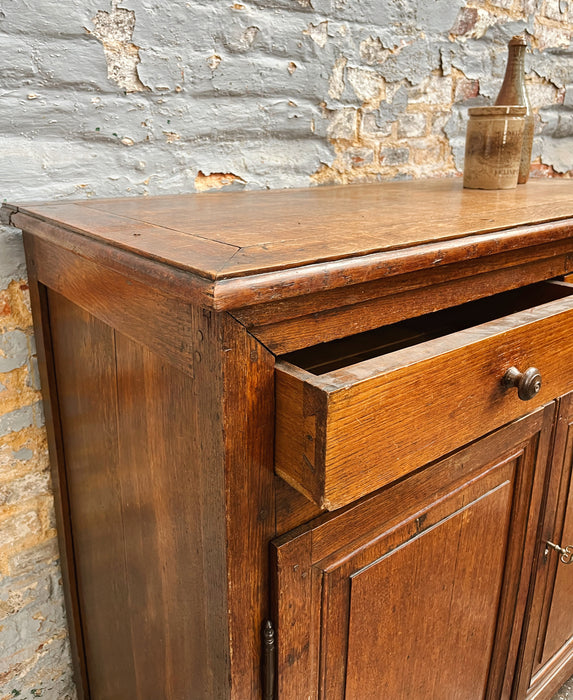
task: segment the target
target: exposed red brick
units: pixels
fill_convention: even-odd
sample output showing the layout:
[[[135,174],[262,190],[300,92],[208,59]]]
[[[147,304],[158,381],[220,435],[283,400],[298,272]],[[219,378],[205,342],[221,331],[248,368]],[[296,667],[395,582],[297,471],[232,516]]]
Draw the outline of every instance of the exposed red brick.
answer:
[[[7,300],[0,299],[0,316],[10,316],[12,313],[12,308],[8,300],[6,299]]]
[[[477,8],[467,7],[460,10],[453,26],[450,31],[451,34],[455,36],[462,36],[470,32],[475,26],[479,17]]]
[[[463,101],[477,97],[479,93],[479,80],[471,80],[464,78],[457,82],[455,89],[455,102]]]
[[[557,178],[568,179],[573,177],[573,171],[569,171],[565,173],[560,173],[554,170],[553,166],[539,162],[535,162],[531,164],[530,177],[535,178]]]

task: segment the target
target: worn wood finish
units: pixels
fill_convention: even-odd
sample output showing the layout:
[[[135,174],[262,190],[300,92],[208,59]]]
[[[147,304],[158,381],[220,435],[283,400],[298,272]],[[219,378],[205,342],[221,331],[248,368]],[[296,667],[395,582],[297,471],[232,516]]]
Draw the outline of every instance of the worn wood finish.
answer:
[[[550,541],[558,544],[571,542],[571,475],[573,464],[573,393],[562,399],[556,429],[551,473],[545,501],[545,510],[538,538],[537,565],[533,581],[528,625],[524,634],[519,674],[516,682],[515,697],[540,698],[551,697],[573,672],[573,624],[570,611],[572,573],[559,560],[559,554],[545,547],[545,542]]]
[[[554,409],[550,406],[485,438],[471,446],[358,504],[280,538],[274,544],[279,642],[279,697],[283,700],[320,697],[330,700],[357,698],[500,698],[506,696],[496,669],[504,667],[515,637],[519,638],[535,536]]]
[[[551,605],[540,663],[545,665],[573,636],[573,623],[570,612],[570,606],[573,599],[573,577],[565,565],[560,563],[556,568]],[[569,545],[573,546],[573,485],[571,481],[571,472],[573,465],[573,410],[568,417],[568,429],[562,475],[562,487],[567,495],[563,523],[559,529],[554,532],[553,537],[564,547]],[[553,560],[559,559],[559,554],[552,549],[548,556],[552,556]]]
[[[269,614],[269,573],[268,544],[275,532],[275,505],[273,459],[274,407],[273,403],[274,357],[231,318],[203,311],[204,315],[217,317],[220,327],[219,337],[223,386],[221,417],[212,415],[210,425],[205,426],[206,431],[222,430],[224,444],[227,558],[227,584],[228,590],[231,673],[231,699],[236,700],[261,697],[261,634],[264,620]],[[201,352],[207,362],[214,348],[208,343]],[[212,458],[204,461],[204,468],[208,473],[214,464]]]
[[[483,246],[483,237],[475,236],[467,257],[451,261],[445,248],[438,257],[435,250],[433,260],[427,259],[422,269],[406,269],[400,273],[400,265],[387,261],[387,268],[383,277],[354,283],[347,288],[333,286],[323,291],[311,290],[299,290],[299,296],[233,309],[233,315],[247,327],[251,329],[303,317],[309,313],[310,307],[317,313],[337,309],[342,312],[344,307],[415,291],[423,288],[428,291],[449,282],[480,280],[483,274],[492,273],[490,294],[496,293],[496,274],[505,270],[505,274],[520,274],[532,265],[534,270],[538,265],[570,266],[573,261],[567,260],[570,250],[570,241],[565,239],[530,247],[502,252],[490,250],[481,250],[482,255],[474,255],[475,247]],[[396,256],[414,252],[406,250],[397,252]],[[442,260],[440,256],[446,256],[447,260]],[[521,286],[530,282],[524,281]]]
[[[565,359],[573,355],[573,295],[492,321],[317,376],[284,362],[277,363],[276,472],[324,508],[333,509],[344,505],[469,441],[572,389],[573,369]],[[515,392],[504,387],[501,379],[510,366],[539,368],[543,377],[543,389],[525,408]],[[448,431],[443,430],[445,416],[448,420]],[[355,463],[362,465],[357,473]]]
[[[28,237],[56,246],[65,253],[69,252],[81,259],[87,260],[104,269],[109,269],[125,277],[127,281],[135,281],[141,283],[160,294],[179,299],[188,303],[203,303],[207,306],[217,306],[212,298],[213,286],[207,279],[171,267],[155,260],[142,257],[136,253],[114,248],[103,242],[44,221],[30,219],[23,214],[16,214],[13,223],[21,227],[27,236],[27,232],[34,231]]]
[[[33,313],[35,338],[41,383],[53,488],[55,510],[58,527],[58,540],[64,597],[67,612],[70,647],[78,700],[87,700],[87,675],[84,637],[80,612],[78,584],[76,570],[71,523],[69,494],[62,440],[62,429],[59,411],[50,324],[47,289],[38,282],[34,259],[26,252],[28,279]]]
[[[451,268],[472,259],[486,259],[507,252],[515,254],[519,251],[528,249],[532,260],[538,260],[540,249],[562,240],[571,241],[571,222],[566,220],[491,233],[483,233],[438,243],[429,243],[409,248],[387,251],[322,263],[316,263],[247,277],[222,279],[216,283],[213,292],[214,303],[220,308],[231,309],[278,301],[303,295],[318,294],[326,290],[348,287],[353,291],[354,286],[416,271],[433,269],[447,265]],[[573,256],[568,253],[567,270],[573,270]]]
[[[156,278],[170,277],[160,265],[168,263],[174,275],[165,283],[173,286],[178,271],[193,273],[188,279],[188,294],[217,309],[229,309],[358,284],[390,276],[573,238],[571,203],[571,182],[532,182],[513,191],[490,193],[462,189],[460,180],[315,188],[289,191],[228,193],[140,199],[89,201],[61,204],[19,206],[10,219],[16,225],[44,236],[54,236],[54,231],[45,228],[45,222],[70,232],[77,231],[86,242],[82,256],[97,256],[96,262],[127,266],[134,253]],[[90,238],[94,243],[108,243],[108,249],[89,245]],[[66,244],[73,247],[73,236]]]
[[[189,272],[196,273],[209,279],[214,279],[219,269],[240,249],[236,246],[192,235],[183,235],[179,232],[171,229],[171,223],[165,220],[157,225],[146,222],[143,207],[141,216],[135,219],[99,210],[97,204],[93,207],[71,202],[45,205],[38,210],[33,207],[24,211],[50,222],[54,222],[68,230],[80,233],[84,236],[108,243],[112,242],[119,248],[157,261],[172,264],[171,253],[176,255],[179,262],[177,266]],[[140,200],[126,200],[127,207],[141,207]],[[20,213],[13,215],[14,223],[18,225]]]
[[[512,520],[511,527],[517,541],[523,538],[524,546],[509,547],[505,559],[506,571],[511,572],[511,584],[504,588],[499,602],[495,647],[508,649],[504,660],[500,655],[493,656],[490,669],[487,700],[511,698],[517,660],[520,649],[522,628],[529,598],[530,584],[538,542],[538,530],[552,446],[553,428],[556,416],[556,401],[544,408],[542,425],[537,435],[525,451],[518,471],[512,508]]]
[[[413,246],[436,241],[570,217],[571,182],[535,182],[507,193],[485,196],[480,192],[464,190],[459,180],[430,180],[410,183],[386,183],[382,185],[335,186],[266,192],[213,193],[208,196],[185,195],[138,199],[131,198],[22,207],[22,211],[113,242],[117,246],[152,255],[145,247],[152,238],[150,227],[162,228],[166,238],[160,250],[173,252],[172,264],[185,270],[196,265],[197,256],[187,254],[198,237],[208,250],[220,250],[224,245],[233,247],[226,255],[230,259],[220,270],[221,277],[236,274],[254,274],[270,267],[280,269],[288,266]],[[117,233],[137,224],[147,224],[142,230],[143,241],[126,240]],[[551,212],[545,208],[549,189],[551,200]],[[339,233],[333,236],[332,221],[336,221]]]
[[[315,344],[354,334],[460,304],[562,275],[573,266],[569,256],[562,254],[513,267],[505,267],[466,277],[470,266],[461,264],[437,270],[429,270],[384,280],[384,284],[372,283],[335,291],[343,306],[320,310],[321,304],[330,305],[335,299],[316,299],[317,295],[271,304],[255,306],[232,313],[236,318],[246,325],[251,333],[276,354],[288,353]],[[496,260],[488,260],[487,266],[495,268]],[[560,241],[553,249],[566,247]],[[369,298],[377,290],[382,296]],[[480,259],[481,267],[486,267],[484,261]],[[420,288],[409,288],[416,285]]]
[[[322,509],[297,490],[292,487],[281,478],[276,477],[275,483],[276,513],[276,535],[279,536],[293,529],[302,523],[307,522],[323,513]]]
[[[126,621],[129,610],[123,538],[116,535],[123,530],[120,487],[117,474],[118,453],[117,402],[115,367],[115,342],[113,330],[55,294],[49,293],[49,305],[62,430],[74,547],[75,563],[79,587],[80,612],[83,624],[90,692],[97,697],[111,699],[115,693],[129,692],[134,676],[130,628]],[[113,584],[105,585],[104,571],[114,570]]]
[[[228,657],[221,653],[228,638],[224,551],[223,473],[203,474],[203,464],[220,439],[216,434],[209,438],[209,423],[195,413],[201,384],[52,291],[50,295],[50,314],[70,503],[81,617],[85,636],[89,691],[98,700],[136,692],[136,696],[186,697],[190,677],[199,697],[222,697],[227,691]]]
[[[64,322],[52,330],[62,358],[53,372],[85,407],[78,414],[66,404],[67,461],[80,486],[73,489],[79,563],[82,619],[102,648],[86,648],[91,671],[84,685],[97,700],[129,691],[144,699],[150,693],[163,697],[257,697],[260,691],[260,628],[268,610],[268,542],[275,533],[273,453],[273,357],[234,320],[158,294],[155,290],[27,234],[26,243],[32,267],[49,287],[57,309],[73,310],[72,332]],[[105,487],[98,497],[108,512],[114,494],[116,515],[102,520],[110,545],[101,553],[89,537],[97,537],[97,525],[82,513]],[[104,444],[78,476],[75,463],[84,464],[75,451],[102,433],[115,440],[113,447]],[[104,626],[122,626],[114,642],[135,657],[128,664],[105,636]],[[109,373],[98,378],[90,369],[91,352],[109,360]],[[109,341],[104,353],[85,328],[97,328]],[[122,583],[112,578],[110,593],[100,578],[114,568],[123,573]],[[126,600],[105,606],[97,596],[120,596]],[[75,420],[84,421],[92,436],[77,428]],[[95,615],[98,608],[109,608],[113,625],[105,614]],[[89,409],[91,400],[102,414]],[[245,576],[245,561],[249,562],[249,576]],[[194,554],[178,554],[182,547]],[[100,559],[108,556],[110,567]]]
[[[196,382],[150,351],[116,333],[118,383],[119,457],[126,562],[130,594],[130,618],[133,638],[132,645],[136,669],[135,684],[137,696],[186,697],[191,679],[198,696],[223,696],[228,690],[227,683],[220,674],[229,668],[228,654],[221,653],[228,635],[228,624],[222,604],[227,601],[224,579],[224,529],[214,524],[224,514],[222,473],[206,474],[202,466],[214,450],[220,449],[218,434],[210,435],[206,416],[198,416],[195,409],[203,393],[200,380]]]
[[[46,286],[71,300],[76,304],[107,324],[117,329],[132,339],[145,344],[152,350],[165,357],[184,372],[193,375],[195,362],[195,342],[191,305],[158,293],[148,286],[126,278],[115,272],[34,237],[27,237],[26,245],[34,259],[39,280]],[[179,337],[179,342],[173,343],[173,337]]]
[[[71,637],[80,694],[98,700],[121,696],[210,700],[259,700],[266,682],[261,673],[262,628],[268,616],[278,630],[278,700],[390,697],[541,698],[569,666],[570,642],[559,645],[567,620],[548,604],[553,593],[567,602],[570,590],[540,558],[534,534],[566,523],[564,400],[554,440],[551,477],[546,476],[555,405],[539,408],[573,387],[568,359],[572,352],[573,289],[563,284],[524,285],[573,271],[573,204],[571,182],[534,182],[510,192],[463,191],[459,180],[123,200],[6,207],[11,222],[24,228],[49,433]],[[545,380],[540,395],[526,405],[499,384],[511,364],[522,369],[537,364]],[[277,362],[272,354],[299,350]]]
[[[335,581],[329,582],[329,589],[343,587],[350,576],[348,651],[346,680],[338,686],[345,689],[342,694],[326,690],[323,696],[377,700],[381,697],[467,700],[485,696],[502,579],[504,551],[502,544],[509,520],[511,497],[511,478],[515,463],[509,462],[501,472],[498,482],[487,484],[489,491],[478,489],[478,483],[467,491],[468,506],[451,503],[441,519],[412,539],[408,523],[396,533],[396,541],[384,544],[385,553],[363,569],[341,567]],[[479,617],[475,613],[475,601],[480,600]],[[405,583],[398,588],[392,583],[398,580]],[[371,626],[365,624],[369,619],[379,621]],[[421,610],[433,612],[420,615]],[[429,518],[435,513],[423,513]]]
[[[312,538],[306,530],[299,537],[292,535],[284,547],[271,548],[271,562],[273,573],[273,615],[277,629],[278,648],[277,653],[277,695],[282,700],[293,698],[307,698],[314,700],[318,699],[319,687],[318,675],[319,669],[321,603],[322,588],[321,573],[313,567]],[[304,634],[299,633],[304,627]]]

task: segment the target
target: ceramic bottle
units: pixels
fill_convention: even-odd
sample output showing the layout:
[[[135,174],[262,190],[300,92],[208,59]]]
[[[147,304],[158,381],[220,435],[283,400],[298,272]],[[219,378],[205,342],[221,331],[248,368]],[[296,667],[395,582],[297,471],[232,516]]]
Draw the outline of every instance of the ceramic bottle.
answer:
[[[526,108],[525,123],[518,183],[523,184],[527,182],[530,169],[534,127],[534,118],[525,85],[525,55],[527,43],[524,35],[512,37],[508,45],[508,60],[504,79],[498,96],[495,105],[518,105]]]
[[[469,120],[466,136],[466,145],[464,165],[464,187],[475,189],[507,189],[516,188],[521,164],[521,157],[526,108],[522,106],[497,106],[469,108]]]

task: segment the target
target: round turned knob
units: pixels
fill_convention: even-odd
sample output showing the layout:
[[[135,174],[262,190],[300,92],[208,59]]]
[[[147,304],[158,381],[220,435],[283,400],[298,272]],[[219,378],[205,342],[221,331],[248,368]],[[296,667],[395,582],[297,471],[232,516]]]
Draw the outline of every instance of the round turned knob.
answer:
[[[521,400],[526,401],[531,399],[538,394],[542,384],[541,374],[537,368],[533,367],[528,368],[525,372],[521,373],[516,367],[510,367],[504,376],[503,381],[504,385],[510,387],[517,387],[518,391],[518,396]]]

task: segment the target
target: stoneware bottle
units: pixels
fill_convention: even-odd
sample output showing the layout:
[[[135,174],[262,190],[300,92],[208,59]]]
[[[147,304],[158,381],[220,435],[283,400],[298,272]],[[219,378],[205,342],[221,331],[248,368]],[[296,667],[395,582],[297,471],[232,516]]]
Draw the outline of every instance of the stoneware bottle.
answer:
[[[521,164],[521,158],[526,107],[521,106],[499,106],[469,108],[469,119],[466,136],[466,146],[464,166],[464,187],[476,189],[506,189],[516,187]]]
[[[525,54],[527,43],[524,35],[512,37],[508,45],[508,59],[505,76],[495,105],[518,105],[526,108],[525,123],[521,159],[518,181],[519,185],[527,182],[530,169],[534,127],[534,118],[525,85]]]

